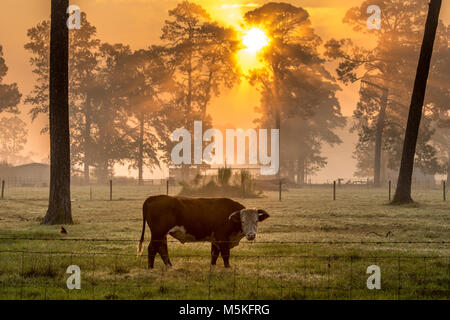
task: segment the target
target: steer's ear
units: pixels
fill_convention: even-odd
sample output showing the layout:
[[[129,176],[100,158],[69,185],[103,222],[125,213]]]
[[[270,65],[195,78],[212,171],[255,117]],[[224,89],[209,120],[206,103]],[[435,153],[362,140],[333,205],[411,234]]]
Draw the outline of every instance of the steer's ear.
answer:
[[[240,211],[236,211],[234,212],[229,216],[229,220],[236,223],[240,223],[241,222],[240,215]]]
[[[265,220],[271,216],[264,210],[260,209],[258,211],[258,221],[261,222]]]

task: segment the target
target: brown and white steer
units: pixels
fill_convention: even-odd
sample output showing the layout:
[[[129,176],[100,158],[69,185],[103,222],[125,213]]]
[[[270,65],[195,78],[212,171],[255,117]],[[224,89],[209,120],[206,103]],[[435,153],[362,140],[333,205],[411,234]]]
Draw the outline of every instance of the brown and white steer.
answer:
[[[230,267],[229,261],[230,249],[238,245],[241,239],[245,237],[251,241],[255,239],[257,230],[257,223],[269,218],[269,214],[261,209],[247,209],[241,204],[228,198],[205,198],[200,199],[160,195],[149,197],[143,205],[143,225],[141,238],[138,244],[138,255],[142,255],[146,222],[151,230],[151,241],[148,248],[148,267],[153,268],[156,254],[159,253],[166,265],[171,267],[167,245],[167,233],[182,243],[190,242],[211,241],[211,264],[215,265],[219,255],[222,255],[225,267]]]

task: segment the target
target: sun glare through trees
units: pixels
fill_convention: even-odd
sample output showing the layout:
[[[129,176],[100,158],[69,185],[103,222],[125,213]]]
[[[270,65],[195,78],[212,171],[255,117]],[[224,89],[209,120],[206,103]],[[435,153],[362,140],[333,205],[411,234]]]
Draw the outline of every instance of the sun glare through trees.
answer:
[[[256,53],[258,52],[268,45],[270,40],[267,36],[264,31],[258,28],[253,28],[249,30],[248,30],[244,36],[242,41],[245,46],[247,51],[251,53]]]

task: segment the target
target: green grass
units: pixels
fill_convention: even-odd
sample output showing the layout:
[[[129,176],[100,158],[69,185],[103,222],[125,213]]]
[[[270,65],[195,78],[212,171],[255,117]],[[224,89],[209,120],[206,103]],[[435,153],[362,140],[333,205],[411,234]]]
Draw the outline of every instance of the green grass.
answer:
[[[142,204],[147,196],[165,192],[165,186],[143,187],[124,187],[114,186],[113,201],[109,201],[109,187],[93,187],[93,201],[88,187],[72,187],[74,225],[66,226],[69,235],[59,235],[59,226],[40,226],[39,222],[45,214],[48,192],[46,188],[11,188],[6,190],[6,200],[0,202],[0,238],[24,238],[20,240],[0,240],[0,299],[337,299],[448,299],[450,294],[450,232],[450,202],[442,202],[442,192],[438,189],[416,189],[412,196],[419,204],[404,206],[391,206],[387,204],[387,193],[385,189],[369,189],[365,187],[340,187],[337,191],[337,201],[332,201],[332,187],[305,187],[284,192],[282,202],[278,202],[278,193],[266,192],[262,199],[237,199],[248,207],[265,208],[272,217],[260,224],[256,243],[252,243],[242,240],[240,245],[231,251],[231,269],[225,269],[220,258],[216,267],[210,268],[210,246],[207,242],[183,245],[170,238],[169,253],[174,267],[166,270],[158,256],[154,270],[146,270],[146,250],[143,257],[137,258],[135,254],[142,224]],[[81,267],[82,290],[68,290],[66,269],[71,263]],[[368,290],[366,268],[373,263],[381,267],[381,290]],[[171,188],[172,195],[180,189]],[[146,242],[150,235],[147,227]]]

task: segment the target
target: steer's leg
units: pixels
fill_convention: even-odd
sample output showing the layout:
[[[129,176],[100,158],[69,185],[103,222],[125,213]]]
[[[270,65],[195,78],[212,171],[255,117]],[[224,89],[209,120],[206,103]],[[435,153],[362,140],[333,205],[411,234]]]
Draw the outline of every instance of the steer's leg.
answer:
[[[225,268],[229,268],[230,266],[229,261],[230,253],[230,249],[229,244],[225,242],[225,243],[220,244],[220,250],[222,258],[223,259]]]
[[[154,267],[154,262],[157,251],[156,252],[155,244],[153,240],[151,240],[151,241],[148,248],[148,267],[149,269],[153,269]]]
[[[220,253],[220,249],[219,248],[216,244],[212,243],[211,246],[211,265],[216,265],[216,263]]]
[[[167,242],[167,236],[168,235],[164,236],[164,240],[162,242],[160,254],[166,266],[170,266],[171,267],[172,265],[169,258]]]

